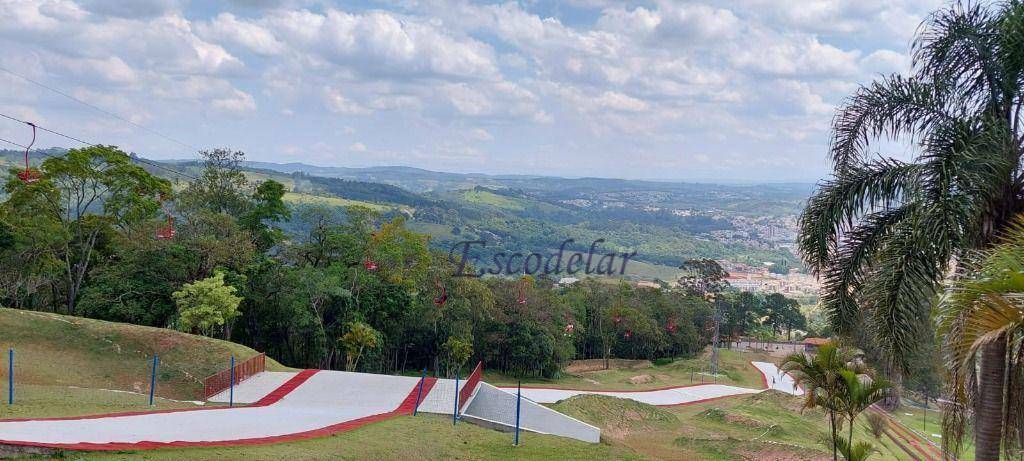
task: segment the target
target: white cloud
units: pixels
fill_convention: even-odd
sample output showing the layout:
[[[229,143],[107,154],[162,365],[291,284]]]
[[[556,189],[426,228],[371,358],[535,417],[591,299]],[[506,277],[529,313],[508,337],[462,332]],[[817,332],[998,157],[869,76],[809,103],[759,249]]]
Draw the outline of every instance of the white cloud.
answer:
[[[205,37],[217,41],[230,43],[257,54],[267,56],[275,55],[284,51],[285,47],[270,31],[259,25],[239,20],[231,13],[222,13],[207,24],[201,24],[199,29]]]
[[[377,9],[345,8],[300,1],[250,0],[198,6],[177,0],[101,1],[89,0],[0,0],[0,63],[159,130],[194,135],[197,143],[234,144],[271,160],[283,144],[327,161],[409,163],[441,169],[473,164],[518,171],[531,165],[586,168],[590,174],[648,174],[642,165],[664,165],[654,173],[679,177],[695,161],[724,155],[737,165],[765,150],[780,157],[773,165],[795,165],[816,172],[827,133],[831,113],[844,96],[879,73],[902,72],[910,66],[906,51],[910,32],[938,0],[914,0],[897,4],[880,0],[810,0],[802,3],[759,0],[617,2],[602,0],[577,0],[564,8],[547,8],[537,1],[478,3],[467,0],[425,0],[377,3]],[[34,115],[120,142],[161,153],[161,145],[142,133],[98,125],[79,108],[60,107],[52,95],[23,82],[2,80],[11,90],[7,106],[33,109]],[[246,129],[230,130],[221,125],[243,113]],[[280,139],[282,116],[287,118],[296,141]],[[373,139],[373,151],[351,138]]]
[[[346,115],[361,115],[368,114],[370,111],[360,104],[348,98],[338,90],[334,88],[328,87],[323,90],[324,103],[329,111],[334,113]]]
[[[256,111],[256,104],[254,98],[249,94],[239,90],[235,90],[230,96],[213,99],[211,103],[212,107],[221,111],[240,114],[244,113]]]

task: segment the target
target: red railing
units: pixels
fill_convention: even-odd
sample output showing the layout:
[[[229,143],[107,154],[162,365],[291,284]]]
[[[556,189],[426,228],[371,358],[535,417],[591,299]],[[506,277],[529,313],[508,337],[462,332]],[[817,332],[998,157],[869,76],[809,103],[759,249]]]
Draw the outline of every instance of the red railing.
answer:
[[[253,357],[242,362],[238,363],[234,366],[234,384],[238,384],[246,379],[259,373],[265,371],[265,363],[266,357],[263,352]],[[231,373],[232,369],[228,368],[204,379],[204,400],[209,398],[229,388],[231,384]]]
[[[479,385],[482,374],[482,362],[478,362],[472,373],[468,376],[463,387],[459,390],[459,406],[460,412],[465,407],[468,400]]]

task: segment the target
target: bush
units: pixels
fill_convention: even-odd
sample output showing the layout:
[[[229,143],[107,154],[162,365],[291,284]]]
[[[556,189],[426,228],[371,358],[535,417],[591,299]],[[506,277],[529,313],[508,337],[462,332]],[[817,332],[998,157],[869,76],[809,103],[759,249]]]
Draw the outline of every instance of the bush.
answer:
[[[873,412],[866,415],[870,431],[876,439],[881,437],[888,426],[888,418],[881,413]]]

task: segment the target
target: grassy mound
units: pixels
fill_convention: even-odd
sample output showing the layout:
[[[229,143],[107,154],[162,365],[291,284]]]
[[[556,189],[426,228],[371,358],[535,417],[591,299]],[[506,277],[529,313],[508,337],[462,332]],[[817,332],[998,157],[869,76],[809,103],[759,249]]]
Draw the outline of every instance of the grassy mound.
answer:
[[[5,354],[2,372],[6,388],[6,348],[14,348],[16,389],[31,390],[33,386],[73,389],[83,388],[117,390],[143,393],[148,392],[151,360],[154,353],[158,354],[157,396],[173,399],[193,400],[202,398],[202,379],[227,367],[232,354],[240,361],[258,354],[254,350],[234,343],[169,330],[30,311],[0,308],[0,346]],[[275,361],[268,359],[266,368],[274,370],[286,369]]]
[[[631,400],[599,395],[580,395],[555,403],[551,408],[601,428],[604,436],[615,438],[621,438],[629,434],[646,431],[664,429],[679,423],[678,417],[665,409]]]

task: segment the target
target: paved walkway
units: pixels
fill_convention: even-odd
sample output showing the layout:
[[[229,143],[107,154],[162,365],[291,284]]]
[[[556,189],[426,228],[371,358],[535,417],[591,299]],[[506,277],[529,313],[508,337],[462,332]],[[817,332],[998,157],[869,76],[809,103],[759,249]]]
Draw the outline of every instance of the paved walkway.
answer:
[[[143,412],[68,418],[0,421],[0,444],[27,445],[82,450],[129,450],[192,446],[231,446],[299,440],[341,432],[375,421],[412,412],[418,390],[419,378],[330,371],[307,370],[288,376],[286,382],[266,393],[265,383],[280,380],[283,376],[266,376],[252,383],[264,387],[251,391],[240,385],[235,396],[250,400],[254,395],[263,394],[252,405],[244,406]],[[434,380],[428,378],[423,392],[429,393]]]
[[[637,391],[599,391],[568,389],[533,387],[522,387],[522,396],[538,403],[553,403],[577,395],[591,394],[624,398],[658,406],[670,406],[692,404],[737,395],[759,393],[770,388],[795,395],[802,395],[802,391],[794,382],[792,377],[778,369],[776,365],[768,362],[752,362],[750,363],[762,373],[763,388],[756,389],[720,384],[701,384]],[[502,387],[508,391],[514,391],[516,387]]]

